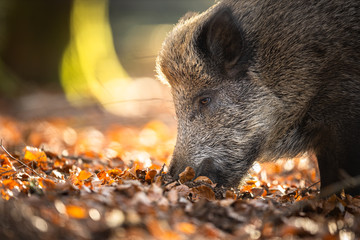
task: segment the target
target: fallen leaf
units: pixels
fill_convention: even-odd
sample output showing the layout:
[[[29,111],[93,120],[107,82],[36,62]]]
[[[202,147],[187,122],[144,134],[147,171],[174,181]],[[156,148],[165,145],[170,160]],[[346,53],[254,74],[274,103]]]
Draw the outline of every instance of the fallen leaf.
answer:
[[[77,175],[78,180],[82,181],[85,180],[89,179],[92,175],[93,174],[85,170],[81,170],[78,176]]]
[[[67,215],[73,218],[80,219],[86,218],[88,215],[88,213],[86,209],[82,207],[75,205],[66,205],[66,211]]]
[[[175,229],[176,229],[181,232],[188,235],[194,234],[196,230],[196,226],[194,224],[187,222],[180,222],[175,225]]]
[[[24,150],[25,151],[24,158],[25,160],[34,161],[41,163],[41,162],[45,162],[47,161],[47,157],[45,153],[41,150],[40,149],[28,146],[26,146]]]
[[[157,172],[156,170],[151,170],[147,171],[145,178],[146,181],[150,183],[154,181],[154,177],[156,176]]]
[[[40,178],[39,181],[39,185],[43,188],[48,190],[53,189],[55,189],[56,185],[56,184],[53,180],[49,179]]]
[[[182,184],[183,183],[190,181],[195,177],[195,173],[194,169],[190,167],[186,167],[184,171],[183,172],[179,174],[179,180]]]
[[[262,196],[264,194],[265,190],[266,189],[260,188],[253,188],[249,191],[253,194],[254,197]]]
[[[235,193],[233,191],[227,190],[225,194],[225,198],[228,199],[234,199],[234,201],[237,197]]]
[[[191,191],[189,187],[185,185],[182,184],[173,188],[172,189],[176,190],[178,192],[179,196],[187,197]]]
[[[214,183],[207,177],[205,176],[200,176],[198,177],[195,179],[194,178],[194,182],[205,182],[211,185]]]
[[[8,176],[12,175],[12,174],[16,173],[16,170],[9,166],[4,166],[6,167],[0,167],[0,175],[1,177]]]
[[[115,178],[120,177],[123,173],[123,171],[117,168],[113,169],[111,169],[105,172],[112,178]]]
[[[205,198],[210,201],[213,200],[215,200],[215,194],[213,190],[209,187],[205,185],[202,185],[197,187],[191,188],[191,192],[195,194],[195,198],[197,197],[201,198]]]
[[[7,188],[10,190],[14,189],[16,187],[20,188],[21,186],[21,184],[16,180],[8,179],[6,179],[2,181],[2,184]]]

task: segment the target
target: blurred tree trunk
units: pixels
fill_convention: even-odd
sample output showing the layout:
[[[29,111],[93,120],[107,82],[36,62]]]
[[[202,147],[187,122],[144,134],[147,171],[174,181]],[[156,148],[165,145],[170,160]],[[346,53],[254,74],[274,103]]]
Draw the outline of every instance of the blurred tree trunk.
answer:
[[[48,86],[55,87],[59,86],[59,65],[61,61],[64,50],[69,40],[69,23],[72,0],[54,0],[50,1],[46,0],[25,1],[19,0],[6,0],[1,3],[3,10],[0,10],[3,17],[0,27],[2,28],[1,34],[3,35],[0,44],[0,75],[2,83],[0,86],[0,93],[10,94],[14,94],[29,90],[28,86]],[[15,87],[13,81],[17,81]]]

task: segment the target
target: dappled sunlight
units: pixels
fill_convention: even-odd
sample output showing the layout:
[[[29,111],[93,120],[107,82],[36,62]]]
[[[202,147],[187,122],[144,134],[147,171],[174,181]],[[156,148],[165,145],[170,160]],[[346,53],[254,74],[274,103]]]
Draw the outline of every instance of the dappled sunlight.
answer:
[[[117,100],[119,95],[126,89],[131,80],[117,58],[112,41],[112,35],[108,19],[108,1],[87,1],[75,0],[73,4],[71,19],[71,40],[63,58],[61,78],[62,76],[62,84],[68,99],[72,104],[82,104],[84,99],[94,99],[101,103],[105,103]]]

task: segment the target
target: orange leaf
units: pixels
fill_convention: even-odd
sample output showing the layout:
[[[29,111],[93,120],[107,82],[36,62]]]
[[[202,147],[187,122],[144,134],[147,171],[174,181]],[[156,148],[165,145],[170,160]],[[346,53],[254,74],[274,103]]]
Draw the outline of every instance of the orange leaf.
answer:
[[[3,189],[1,189],[2,200],[3,199],[7,201],[10,199],[10,195]]]
[[[77,176],[78,180],[83,181],[81,180],[86,180],[92,176],[92,173],[89,172],[85,170],[81,170],[83,171],[80,171],[79,175]]]
[[[13,167],[7,166],[5,167],[0,167],[0,176],[8,176],[13,174],[17,172],[12,168]]]
[[[56,185],[54,181],[49,179],[40,178],[39,180],[39,184],[42,188],[49,189],[54,189]]]
[[[17,181],[9,179],[6,179],[2,181],[2,184],[7,188],[11,190],[16,187],[19,187],[20,189],[21,185]]]
[[[68,178],[68,179],[71,183],[75,185],[79,185],[81,186],[84,184],[79,180],[78,179],[75,175],[73,175],[71,174]]]
[[[24,160],[25,159],[31,161],[42,162],[46,162],[47,160],[46,153],[41,150],[40,149],[28,146],[26,146],[24,150],[25,150]]]
[[[247,179],[246,184],[251,185],[255,184],[257,181],[255,180],[248,180]]]
[[[103,170],[101,171],[98,173],[97,172],[97,177],[101,180],[105,180],[108,176],[108,174]]]
[[[68,215],[69,216],[73,218],[82,219],[87,217],[87,210],[82,207],[74,205],[67,205],[66,208],[66,212]]]
[[[151,183],[153,181],[155,176],[157,173],[157,171],[155,170],[150,170],[148,171],[147,172],[145,178],[146,181],[150,181]]]
[[[62,157],[62,159],[56,159],[54,162],[53,168],[61,168],[65,165],[66,159],[65,161]]]
[[[0,157],[1,166],[8,166],[12,167],[13,166],[9,158],[6,154],[1,154]]]
[[[264,191],[262,195],[260,196],[264,197],[267,196],[267,190],[265,188]]]
[[[186,222],[180,222],[176,224],[176,228],[177,230],[186,234],[194,234],[196,230],[196,226],[194,224]]]
[[[250,192],[253,187],[252,185],[244,185],[246,186],[242,186],[241,191],[248,192]]]
[[[110,176],[110,177],[115,178],[121,175],[123,172],[122,170],[115,168],[116,169],[112,169],[105,172]]]

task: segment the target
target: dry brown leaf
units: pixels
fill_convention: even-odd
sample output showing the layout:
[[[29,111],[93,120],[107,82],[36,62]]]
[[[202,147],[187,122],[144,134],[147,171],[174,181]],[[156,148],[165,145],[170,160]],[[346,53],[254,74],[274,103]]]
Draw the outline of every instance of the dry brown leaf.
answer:
[[[237,197],[237,196],[233,191],[227,190],[225,194],[225,198],[228,199],[234,199],[234,201]]]
[[[253,188],[250,190],[254,197],[262,196],[262,197],[266,196],[266,190],[262,188]]]
[[[190,181],[195,177],[195,173],[194,169],[190,167],[186,167],[184,171],[183,172],[179,174],[179,180],[182,184],[183,183]]]
[[[215,194],[213,190],[209,187],[205,185],[200,185],[202,186],[196,186],[198,187],[191,188],[191,192],[194,193],[195,197],[193,198],[204,198],[210,201],[215,200]]]
[[[198,176],[195,180],[194,178],[194,182],[205,182],[211,185],[214,183],[207,177],[205,176]]]

